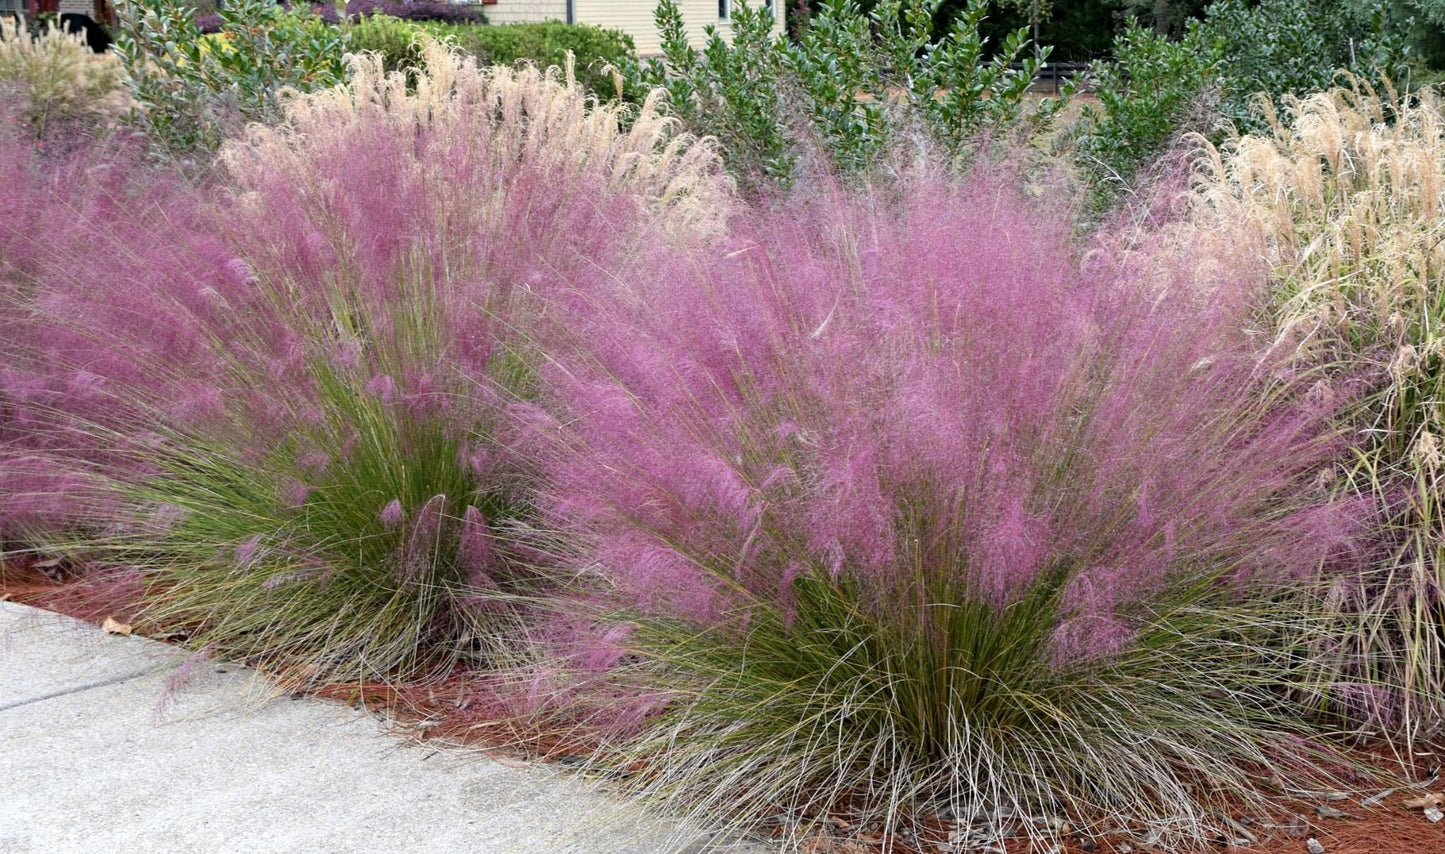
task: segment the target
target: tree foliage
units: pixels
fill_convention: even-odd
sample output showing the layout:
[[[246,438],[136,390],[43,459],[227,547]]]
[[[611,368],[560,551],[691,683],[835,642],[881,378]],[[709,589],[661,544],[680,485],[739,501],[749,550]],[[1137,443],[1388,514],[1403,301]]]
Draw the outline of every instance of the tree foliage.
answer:
[[[989,8],[987,0],[975,0],[946,28],[937,27],[942,0],[877,0],[866,15],[857,0],[825,0],[792,41],[775,37],[772,13],[739,0],[733,11],[729,36],[709,25],[704,48],[692,47],[676,0],[661,0],[655,13],[664,55],[623,69],[628,91],[636,98],[649,86],[666,89],[674,112],[693,132],[718,138],[730,168],[749,189],[791,181],[802,153],[797,139],[810,135],[829,164],[846,176],[866,171],[890,145],[914,127],[926,128],[933,141],[952,155],[961,155],[980,131],[1016,128],[1022,120],[1040,121],[1052,116],[1063,101],[1054,98],[1030,107],[1025,94],[1050,49],[1034,46],[1025,29],[1015,29],[995,42],[982,30]]]

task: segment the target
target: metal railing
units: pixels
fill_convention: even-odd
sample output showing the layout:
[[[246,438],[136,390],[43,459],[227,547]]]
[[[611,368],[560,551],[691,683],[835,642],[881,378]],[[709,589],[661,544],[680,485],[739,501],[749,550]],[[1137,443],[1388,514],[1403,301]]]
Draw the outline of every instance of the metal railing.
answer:
[[[1058,95],[1067,81],[1077,80],[1083,85],[1090,63],[1083,62],[1046,62],[1039,69],[1030,91],[1037,92],[1051,92]],[[1022,67],[1015,63],[1015,68]]]

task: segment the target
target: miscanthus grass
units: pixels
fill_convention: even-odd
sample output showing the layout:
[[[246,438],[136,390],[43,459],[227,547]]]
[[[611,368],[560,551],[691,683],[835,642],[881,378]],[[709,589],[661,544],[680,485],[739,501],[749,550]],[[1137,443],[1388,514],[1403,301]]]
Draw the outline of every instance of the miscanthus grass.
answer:
[[[576,561],[600,586],[579,608],[597,627],[569,663],[574,681],[636,696],[632,716],[614,714],[600,766],[622,771],[632,789],[706,822],[763,830],[781,825],[795,847],[829,815],[874,830],[891,846],[918,816],[943,817],[967,842],[1013,833],[1047,838],[1066,822],[1089,834],[1127,826],[1165,846],[1204,842],[1221,824],[1218,810],[1262,809],[1285,788],[1329,780],[1328,751],[1305,722],[1322,700],[1321,626],[1297,598],[1348,560],[1359,504],[1329,499],[1317,473],[1343,447],[1331,424],[1343,393],[1288,369],[1253,322],[1266,278],[1248,262],[1166,242],[1125,251],[1105,233],[1089,251],[997,177],[976,174],[963,188],[938,179],[895,188],[889,194],[802,202],[736,227],[729,251],[704,258],[659,257],[625,280],[585,284],[560,299],[545,376],[550,415],[536,412],[524,443],[550,478],[543,505],[552,520],[586,545]]]
[[[1355,681],[1340,699],[1370,726],[1408,735],[1437,732],[1445,721],[1445,530],[1440,501],[1445,409],[1445,290],[1441,284],[1445,231],[1445,122],[1437,95],[1428,89],[1408,94],[1374,91],[1361,80],[1351,86],[1266,106],[1267,131],[1234,139],[1217,149],[1202,142],[1196,178],[1198,224],[1205,229],[1252,227],[1273,271],[1273,328],[1282,343],[1297,348],[1301,365],[1324,365],[1367,386],[1370,390],[1347,415],[1364,442],[1347,464],[1351,489],[1376,496],[1383,521],[1368,539],[1374,551],[1372,572],[1338,583],[1330,601],[1347,619],[1340,630],[1354,646],[1371,654],[1368,671],[1341,676]]]

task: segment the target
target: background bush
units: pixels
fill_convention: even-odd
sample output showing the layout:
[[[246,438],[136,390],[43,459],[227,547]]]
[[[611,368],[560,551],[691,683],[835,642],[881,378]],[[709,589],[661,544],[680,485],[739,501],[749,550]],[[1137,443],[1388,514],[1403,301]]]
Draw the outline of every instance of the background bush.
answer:
[[[362,18],[348,28],[353,50],[371,50],[380,54],[388,71],[417,63],[422,53],[417,40],[422,34],[445,40],[484,63],[512,65],[519,61],[528,61],[542,68],[552,66],[565,67],[567,52],[574,54],[576,78],[589,90],[605,97],[615,97],[617,93],[608,66],[623,64],[635,49],[631,37],[621,31],[604,29],[589,25],[570,25],[554,21],[532,24],[527,23],[483,26],[429,22],[407,23],[380,13]]]
[[[1085,108],[1079,150],[1103,200],[1132,185],[1133,174],[1186,133],[1204,133],[1217,142],[1224,138],[1228,125],[1245,132],[1265,129],[1267,120],[1257,109],[1257,97],[1301,96],[1329,88],[1340,71],[1380,83],[1391,79],[1408,80],[1409,22],[1395,15],[1396,8],[1381,0],[1349,0],[1341,3],[1318,0],[1214,0],[1199,19],[1188,20],[1177,39],[1129,22],[1114,40],[1111,59],[1094,64],[1090,79],[1101,108]]]
[[[468,24],[485,25],[487,21],[484,11],[477,5],[446,2],[431,2],[427,0],[354,0],[345,4],[345,16],[349,19],[380,15],[417,22],[425,21],[452,24]],[[335,23],[341,16],[334,6],[319,6],[316,11],[329,22]]]
[[[345,31],[330,27],[310,13],[287,10],[267,0],[234,0],[222,8],[220,30],[206,37],[198,30],[191,8],[175,0],[125,0],[117,6],[120,20],[114,48],[127,71],[136,107],[130,114],[131,123],[144,133],[158,151],[173,159],[193,162],[210,156],[227,136],[238,134],[247,122],[274,122],[282,115],[276,94],[286,86],[307,92],[341,82],[348,43]]]
[[[729,39],[709,25],[706,46],[699,52],[691,48],[676,0],[660,0],[656,13],[664,55],[626,69],[629,93],[660,87],[668,92],[671,108],[693,132],[717,137],[730,168],[749,189],[788,185],[801,159],[816,150],[828,169],[853,178],[878,165],[884,153],[920,129],[949,156],[958,157],[980,133],[1010,133],[1027,117],[1037,124],[1049,118],[1063,102],[1051,98],[1029,107],[1025,94],[1048,49],[1031,50],[1024,30],[1013,32],[996,45],[988,45],[979,29],[987,10],[986,0],[974,0],[948,30],[933,30],[940,0],[886,0],[865,17],[854,0],[829,0],[809,17],[793,42],[773,36],[773,16],[760,4],[735,3]]]
[[[1223,72],[1224,46],[1201,26],[1192,26],[1183,40],[1175,41],[1131,23],[1113,44],[1114,60],[1095,64],[1091,70],[1091,84],[1099,105],[1086,104],[1082,113],[1083,129],[1078,148],[1103,200],[1132,187],[1135,173],[1188,131],[1212,133],[1227,85]]]
[[[356,21],[377,15],[415,22],[427,21],[460,24],[487,24],[485,15],[477,5],[421,0],[353,0],[340,10],[336,5],[314,4],[310,6],[311,11],[325,22],[335,24],[345,21]],[[223,24],[222,16],[212,11],[197,17],[197,26],[207,34],[219,32]]]

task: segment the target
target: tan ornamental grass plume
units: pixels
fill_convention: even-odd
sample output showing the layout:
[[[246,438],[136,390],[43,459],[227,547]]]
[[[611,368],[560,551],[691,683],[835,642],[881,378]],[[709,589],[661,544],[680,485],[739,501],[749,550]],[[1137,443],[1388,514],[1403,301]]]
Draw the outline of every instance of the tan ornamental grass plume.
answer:
[[[62,128],[77,129],[76,124],[88,124],[92,130],[108,127],[128,109],[131,103],[123,67],[114,53],[95,54],[80,35],[67,33],[57,25],[48,25],[32,38],[21,18],[0,18],[0,99],[17,98],[20,118],[31,132],[40,138]]]
[[[1195,224],[1212,231],[1241,225],[1255,232],[1276,278],[1275,333],[1310,363],[1370,378],[1377,384],[1359,418],[1365,445],[1350,471],[1352,485],[1384,499],[1386,525],[1374,579],[1360,590],[1337,595],[1366,616],[1355,641],[1378,654],[1380,683],[1368,688],[1372,695],[1397,698],[1379,706],[1383,724],[1410,732],[1439,729],[1445,720],[1445,511],[1441,504],[1441,437],[1445,435],[1445,195],[1445,116],[1436,92],[1379,92],[1358,79],[1348,86],[1304,97],[1262,103],[1270,131],[1236,138],[1219,148],[1197,139]]]
[[[565,69],[549,68],[544,71],[530,65],[485,67],[443,42],[422,37],[420,66],[406,71],[384,72],[382,57],[369,53],[351,55],[349,81],[339,86],[314,93],[282,92],[286,121],[279,129],[253,125],[244,140],[226,144],[221,161],[242,180],[254,161],[304,164],[309,140],[346,133],[369,122],[425,130],[444,138],[454,136],[459,147],[474,155],[482,142],[495,179],[486,208],[500,209],[513,177],[523,170],[560,180],[599,179],[611,193],[633,195],[658,216],[655,225],[673,233],[720,234],[732,206],[733,189],[712,142],[681,133],[675,121],[660,114],[661,92],[655,92],[638,108],[596,101],[575,79],[570,55]],[[431,163],[441,193],[448,180],[445,162]]]

